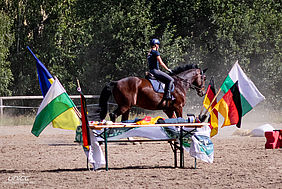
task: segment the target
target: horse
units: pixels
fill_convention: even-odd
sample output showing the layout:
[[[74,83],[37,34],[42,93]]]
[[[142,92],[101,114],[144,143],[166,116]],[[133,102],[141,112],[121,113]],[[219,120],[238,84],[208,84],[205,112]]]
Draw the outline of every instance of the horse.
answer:
[[[110,113],[110,117],[111,121],[115,122],[116,118],[122,115],[121,121],[125,121],[128,120],[130,110],[132,106],[136,106],[140,107],[144,109],[153,110],[162,110],[169,118],[182,117],[183,108],[186,102],[186,94],[189,88],[196,90],[198,95],[201,97],[204,95],[205,87],[205,83],[206,77],[204,74],[207,69],[202,70],[198,68],[198,66],[194,64],[190,64],[183,66],[181,66],[173,70],[171,75],[174,80],[174,90],[171,95],[176,99],[167,101],[163,99],[163,93],[158,93],[154,91],[152,86],[149,80],[144,78],[134,77],[133,76],[124,78],[117,81],[112,81],[105,86],[101,92],[99,101],[100,113],[100,119],[102,120],[106,118],[107,112],[107,102],[112,94],[118,106],[116,110],[112,113]]]

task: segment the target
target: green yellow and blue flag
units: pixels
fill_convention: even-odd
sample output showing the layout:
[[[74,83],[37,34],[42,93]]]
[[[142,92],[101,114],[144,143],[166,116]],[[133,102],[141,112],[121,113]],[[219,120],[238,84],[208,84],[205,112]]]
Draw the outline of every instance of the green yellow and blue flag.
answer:
[[[69,130],[76,130],[76,128],[80,123],[80,122],[75,105],[68,95],[63,87],[57,78],[54,79],[47,69],[35,55],[28,46],[27,48],[32,54],[36,60],[37,71],[38,75],[39,82],[43,97],[44,97],[42,102],[38,110],[33,127],[31,132],[36,136],[39,136],[42,131],[52,122],[53,128],[59,128]]]
[[[31,50],[29,47],[27,47],[28,49],[36,60],[36,64],[38,77],[41,90],[43,96],[45,97],[46,94],[54,81],[54,79],[47,69],[42,63]]]

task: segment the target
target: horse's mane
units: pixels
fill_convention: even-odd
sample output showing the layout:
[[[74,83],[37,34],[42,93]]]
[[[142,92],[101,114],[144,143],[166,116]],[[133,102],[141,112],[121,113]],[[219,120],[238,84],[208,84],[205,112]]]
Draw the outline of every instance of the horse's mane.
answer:
[[[198,65],[194,64],[186,64],[188,65],[180,66],[172,70],[172,74],[170,75],[175,75],[190,69],[198,69]]]

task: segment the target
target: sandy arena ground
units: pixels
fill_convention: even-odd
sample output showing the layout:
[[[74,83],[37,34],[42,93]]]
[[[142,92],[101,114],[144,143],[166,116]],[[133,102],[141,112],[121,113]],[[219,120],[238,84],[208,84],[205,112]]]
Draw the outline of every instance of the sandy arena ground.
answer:
[[[212,138],[214,145],[214,163],[210,164],[198,160],[197,169],[193,169],[194,163],[194,159],[185,151],[185,168],[174,168],[173,159],[173,154],[168,143],[164,142],[156,143],[145,143],[138,145],[125,145],[109,144],[109,171],[107,172],[103,169],[96,171],[90,171],[86,169],[86,157],[82,149],[83,148],[74,142],[75,132],[56,129],[49,127],[37,138],[30,133],[31,126],[0,126],[0,188],[102,188],[200,188],[282,188],[282,149],[266,150],[264,146],[266,139],[262,137],[236,136],[222,134]],[[273,126],[277,128],[282,128],[282,124]],[[231,132],[226,129],[225,132]]]

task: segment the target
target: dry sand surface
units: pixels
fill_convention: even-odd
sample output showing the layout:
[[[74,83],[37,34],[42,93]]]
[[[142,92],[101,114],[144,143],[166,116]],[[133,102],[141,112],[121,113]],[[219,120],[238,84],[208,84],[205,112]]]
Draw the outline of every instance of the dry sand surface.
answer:
[[[166,142],[152,143],[145,143],[138,145],[125,145],[109,144],[109,171],[107,172],[103,169],[96,171],[90,171],[86,169],[86,157],[83,152],[82,147],[74,143],[75,132],[56,129],[49,127],[37,138],[30,133],[31,126],[0,126],[0,188],[118,188],[227,188],[282,188],[282,149],[266,150],[264,146],[266,141],[264,137],[235,136],[225,134],[216,136],[212,140],[214,144],[214,163],[210,164],[201,161],[197,161],[197,169],[193,169],[194,163],[194,159],[185,151],[185,168],[174,168],[173,159],[173,154],[170,147]],[[277,128],[282,128],[282,124],[273,126]]]

